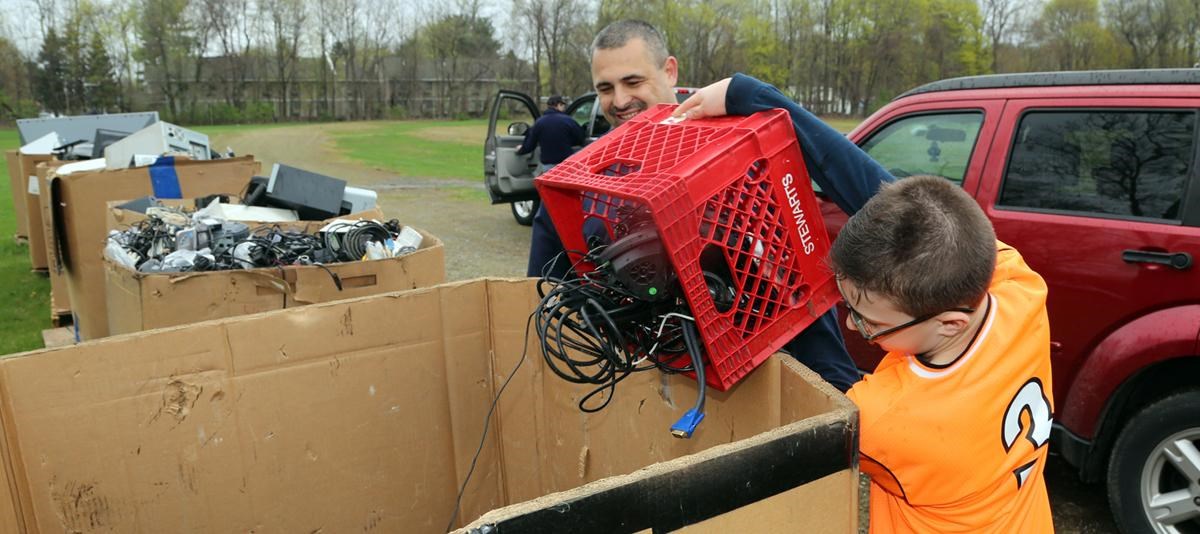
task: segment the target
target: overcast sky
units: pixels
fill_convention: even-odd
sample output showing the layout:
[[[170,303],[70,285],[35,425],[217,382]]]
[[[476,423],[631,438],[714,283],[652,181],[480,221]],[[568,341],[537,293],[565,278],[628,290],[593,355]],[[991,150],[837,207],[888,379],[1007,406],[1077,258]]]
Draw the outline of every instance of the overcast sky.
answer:
[[[0,0],[0,34],[8,37],[23,51],[27,53],[32,49],[36,48],[41,41],[40,33],[37,26],[36,10],[32,1],[28,0]]]

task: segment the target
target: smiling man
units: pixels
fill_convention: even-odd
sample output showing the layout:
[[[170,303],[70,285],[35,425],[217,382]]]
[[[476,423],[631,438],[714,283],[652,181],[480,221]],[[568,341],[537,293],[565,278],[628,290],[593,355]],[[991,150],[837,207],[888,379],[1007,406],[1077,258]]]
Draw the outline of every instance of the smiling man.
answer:
[[[665,40],[658,30],[646,22],[635,20],[621,20],[608,25],[598,33],[593,42],[591,64],[593,82],[603,114],[615,128],[652,106],[662,103],[675,103],[675,86],[678,76],[677,59],[669,55]],[[536,213],[532,227],[532,237],[527,276],[539,277],[545,274],[555,278],[562,278],[569,271],[569,260],[563,252],[563,246],[543,205]]]
[[[613,22],[598,33],[592,44],[592,76],[602,113],[616,127],[654,105],[675,102],[675,85],[679,76],[677,59],[669,55],[663,35],[649,23],[633,20]],[[775,89],[749,77],[738,76],[727,98],[721,91],[720,113],[747,114],[769,109],[784,108],[790,113],[811,176],[844,211],[853,215],[877,190],[882,182],[892,180],[886,171],[842,135]],[[847,352],[840,332],[837,310],[832,309],[786,345],[785,350],[843,392],[859,379],[859,374]],[[563,246],[543,206],[534,217],[528,276],[563,279],[570,270],[569,260],[563,252]]]
[[[664,39],[654,27],[644,22],[631,20],[612,23],[598,34],[592,44],[592,74],[594,87],[598,95],[601,109],[607,119],[616,127],[631,119],[639,113],[656,104],[675,102],[674,89],[678,76],[678,64],[676,58],[669,55]]]

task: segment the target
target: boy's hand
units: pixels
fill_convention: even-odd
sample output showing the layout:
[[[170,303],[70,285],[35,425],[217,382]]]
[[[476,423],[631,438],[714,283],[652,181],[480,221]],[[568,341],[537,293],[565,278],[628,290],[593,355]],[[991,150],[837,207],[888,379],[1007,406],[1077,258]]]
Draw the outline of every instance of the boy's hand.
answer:
[[[690,119],[723,116],[727,114],[725,102],[727,91],[732,78],[726,78],[699,90],[677,107],[672,116],[677,118]]]

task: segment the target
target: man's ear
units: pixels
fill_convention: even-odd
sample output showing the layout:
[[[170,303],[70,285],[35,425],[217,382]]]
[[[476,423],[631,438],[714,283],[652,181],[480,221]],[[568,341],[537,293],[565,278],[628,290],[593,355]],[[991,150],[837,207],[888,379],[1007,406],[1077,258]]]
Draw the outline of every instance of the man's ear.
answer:
[[[674,88],[677,82],[678,74],[678,66],[677,59],[673,56],[668,56],[663,66],[663,69],[666,74],[670,87]]]

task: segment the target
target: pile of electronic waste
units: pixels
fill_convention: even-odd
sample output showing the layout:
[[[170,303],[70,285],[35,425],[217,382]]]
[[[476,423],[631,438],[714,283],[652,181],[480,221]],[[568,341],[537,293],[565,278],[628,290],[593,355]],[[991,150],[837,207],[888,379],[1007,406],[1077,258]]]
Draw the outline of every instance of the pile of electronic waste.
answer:
[[[245,222],[246,217],[265,218],[263,208],[249,209],[245,206],[228,203],[222,198],[196,200],[203,208],[190,210],[177,206],[167,206],[153,198],[147,197],[116,207],[145,214],[145,218],[125,229],[111,231],[105,250],[106,258],[141,273],[170,273],[282,267],[292,265],[321,265],[333,263],[391,258],[413,252],[420,247],[423,238],[419,232],[394,220],[384,221],[369,219],[357,220],[338,218],[330,220],[321,226],[289,223],[288,217],[272,219],[276,222]],[[225,218],[229,212],[238,213],[239,220]]]

